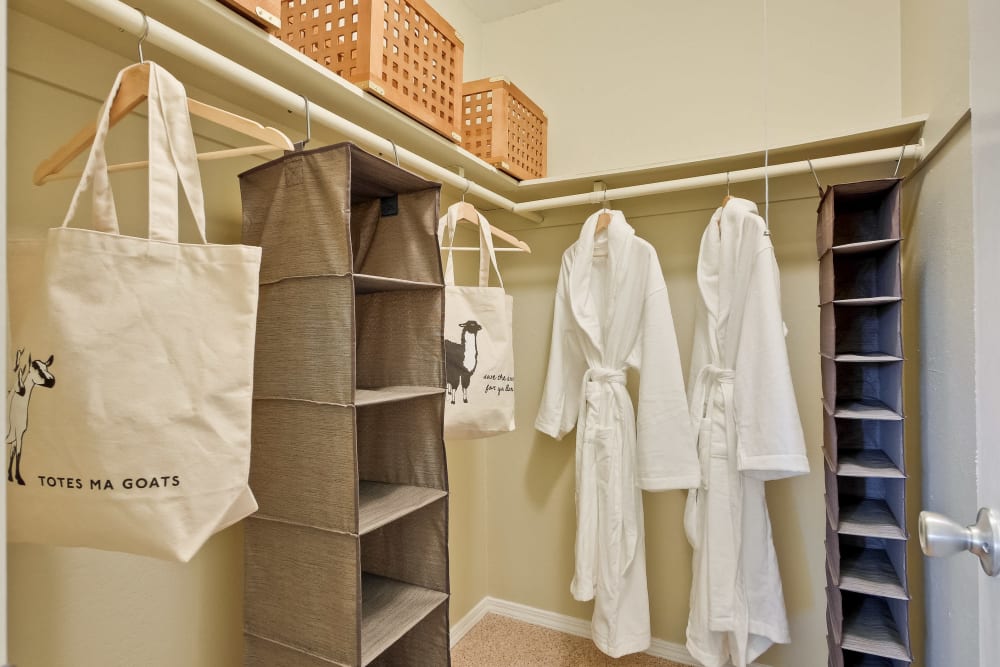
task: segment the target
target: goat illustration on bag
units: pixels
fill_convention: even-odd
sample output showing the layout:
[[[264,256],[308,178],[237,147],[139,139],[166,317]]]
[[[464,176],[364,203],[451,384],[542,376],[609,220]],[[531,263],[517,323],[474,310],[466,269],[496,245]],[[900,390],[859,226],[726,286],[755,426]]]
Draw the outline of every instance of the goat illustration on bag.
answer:
[[[48,388],[55,386],[55,378],[50,369],[54,362],[53,354],[46,361],[34,360],[29,354],[27,364],[22,363],[24,348],[16,351],[14,369],[16,382],[14,387],[8,391],[8,430],[5,443],[11,446],[8,469],[8,483],[16,480],[19,485],[26,485],[20,473],[20,467],[24,436],[27,430],[29,405],[33,390],[37,386]]]
[[[476,320],[469,320],[459,325],[462,329],[461,344],[445,339],[446,378],[448,395],[450,396],[450,403],[454,405],[456,401],[456,391],[460,385],[463,393],[463,402],[468,403],[468,389],[472,375],[475,371],[478,364],[478,357],[477,334],[483,328]]]

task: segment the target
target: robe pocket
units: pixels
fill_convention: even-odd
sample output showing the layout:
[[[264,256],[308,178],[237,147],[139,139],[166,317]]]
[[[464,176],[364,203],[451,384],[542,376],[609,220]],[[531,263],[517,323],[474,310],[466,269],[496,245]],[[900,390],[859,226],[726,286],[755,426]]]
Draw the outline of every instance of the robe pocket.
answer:
[[[690,489],[688,493],[687,501],[685,506],[683,522],[686,536],[689,543],[694,549],[700,548],[701,544],[700,534],[701,535],[700,527],[702,523],[701,518],[702,491],[695,489]]]

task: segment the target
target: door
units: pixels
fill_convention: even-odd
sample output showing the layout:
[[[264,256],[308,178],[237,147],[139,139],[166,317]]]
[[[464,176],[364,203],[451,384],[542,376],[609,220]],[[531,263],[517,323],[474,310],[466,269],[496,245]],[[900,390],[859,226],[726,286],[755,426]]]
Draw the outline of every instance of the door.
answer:
[[[1000,4],[994,0],[969,0],[971,139],[971,248],[953,247],[945,252],[972,255],[972,308],[965,320],[945,327],[965,327],[973,333],[970,401],[953,416],[968,422],[952,431],[953,439],[928,437],[934,426],[924,429],[924,509],[940,510],[947,506],[950,517],[963,525],[975,522],[978,506],[1000,512],[1000,289],[1000,209],[997,205],[997,194],[1000,190],[1000,42],[995,37],[1000,28]],[[1000,578],[984,574],[977,559],[961,553],[942,561],[927,562],[925,569],[928,667],[969,665],[978,657],[979,667],[1000,665]],[[920,360],[925,410],[920,419],[925,428],[940,407],[933,399],[935,380],[925,374],[937,362],[922,347]],[[929,541],[949,527],[939,522],[931,527]],[[963,373],[963,368],[941,368],[944,373]],[[925,280],[948,279],[938,274]],[[943,461],[938,454],[947,449]]]

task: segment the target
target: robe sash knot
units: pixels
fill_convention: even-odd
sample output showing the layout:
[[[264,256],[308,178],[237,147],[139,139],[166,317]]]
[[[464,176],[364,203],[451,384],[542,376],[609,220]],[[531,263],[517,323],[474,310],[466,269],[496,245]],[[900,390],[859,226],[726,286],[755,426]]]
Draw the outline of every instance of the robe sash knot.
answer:
[[[588,369],[583,375],[581,393],[585,400],[581,401],[577,424],[577,502],[578,524],[576,543],[576,569],[571,591],[576,599],[588,600],[594,597],[599,567],[609,567],[617,576],[625,573],[633,562],[638,544],[638,518],[634,510],[635,476],[634,445],[621,435],[620,423],[624,419],[626,426],[625,433],[635,433],[635,422],[633,405],[626,387],[625,370],[598,367]],[[608,543],[622,547],[610,554],[610,562],[602,563],[597,556],[599,536],[612,536]]]

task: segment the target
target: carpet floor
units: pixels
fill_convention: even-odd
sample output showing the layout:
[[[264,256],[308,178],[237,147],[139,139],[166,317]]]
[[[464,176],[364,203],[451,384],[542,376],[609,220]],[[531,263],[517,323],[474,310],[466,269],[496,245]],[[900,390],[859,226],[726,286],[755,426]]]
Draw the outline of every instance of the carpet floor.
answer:
[[[469,631],[452,650],[452,667],[459,667],[684,667],[677,663],[640,653],[614,659],[605,655],[588,639],[537,626],[496,614],[488,614]]]

